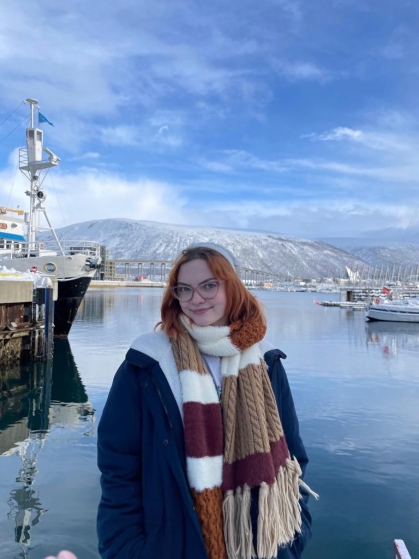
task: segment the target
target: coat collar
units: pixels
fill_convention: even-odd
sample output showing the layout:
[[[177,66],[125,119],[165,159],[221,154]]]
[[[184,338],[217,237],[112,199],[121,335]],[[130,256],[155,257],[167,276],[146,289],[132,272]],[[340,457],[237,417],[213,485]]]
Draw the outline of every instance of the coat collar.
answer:
[[[154,366],[157,362],[163,372],[172,391],[182,417],[183,417],[181,387],[179,375],[176,365],[170,341],[166,334],[160,331],[156,331],[142,335],[133,342],[126,358],[137,366],[144,367]]]

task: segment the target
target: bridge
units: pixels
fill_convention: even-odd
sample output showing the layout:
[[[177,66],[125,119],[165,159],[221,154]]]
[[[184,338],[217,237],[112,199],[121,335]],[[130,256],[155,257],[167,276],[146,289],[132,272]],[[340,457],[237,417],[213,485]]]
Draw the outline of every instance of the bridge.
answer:
[[[101,274],[101,279],[114,281],[119,280],[132,281],[133,278],[138,280],[147,279],[152,282],[165,282],[174,264],[173,260],[117,259],[110,260],[106,258]],[[284,277],[268,271],[258,270],[246,267],[241,267],[240,272],[240,277],[245,285],[260,285],[273,283],[284,280]]]

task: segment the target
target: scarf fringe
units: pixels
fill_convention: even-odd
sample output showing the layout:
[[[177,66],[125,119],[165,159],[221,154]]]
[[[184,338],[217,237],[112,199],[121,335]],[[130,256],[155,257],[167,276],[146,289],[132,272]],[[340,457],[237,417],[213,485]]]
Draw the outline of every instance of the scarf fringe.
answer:
[[[298,472],[293,466],[293,461],[287,460],[286,466],[279,469],[274,484],[270,486],[265,485],[263,493],[261,488],[259,496],[258,541],[258,557],[265,559],[276,559],[278,552],[278,547],[290,544],[293,540],[296,533],[301,533],[301,507],[299,503],[300,496],[298,482]],[[290,468],[288,463],[292,464]]]
[[[250,511],[251,505],[251,489],[246,483],[242,493],[242,507],[240,511],[240,529],[238,533],[239,537],[239,557],[245,559],[251,559],[256,557],[256,555],[253,544],[253,535]]]
[[[225,493],[223,504],[223,518],[224,536],[227,554],[229,559],[236,559],[238,550],[237,539],[236,535],[237,535],[235,527],[236,507],[234,492],[230,490]]]
[[[277,473],[275,482],[270,486],[265,483],[261,484],[259,494],[257,532],[257,556],[253,544],[253,536],[250,512],[251,500],[251,490],[248,484],[234,492],[230,490],[225,495],[223,504],[224,532],[228,559],[253,559],[257,557],[261,559],[276,559],[279,547],[291,544],[296,533],[301,533],[302,522],[299,487],[303,487],[318,500],[319,496],[308,487],[300,478],[302,472],[297,460],[289,458]]]

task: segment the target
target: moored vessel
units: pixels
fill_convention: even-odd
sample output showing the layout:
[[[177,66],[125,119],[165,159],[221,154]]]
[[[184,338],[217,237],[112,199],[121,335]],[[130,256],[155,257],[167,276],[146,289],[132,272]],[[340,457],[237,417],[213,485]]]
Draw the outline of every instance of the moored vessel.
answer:
[[[366,320],[373,321],[403,322],[406,323],[419,323],[419,299],[390,299],[386,296],[390,294],[390,292],[382,296],[373,298],[371,302],[367,305],[365,314]]]
[[[30,200],[29,212],[2,207],[0,211],[0,264],[24,273],[29,270],[40,272],[48,276],[55,276],[58,281],[58,297],[55,304],[54,319],[54,336],[59,337],[67,337],[87,289],[101,262],[99,243],[91,241],[59,241],[48,217],[45,206],[46,194],[43,188],[43,178],[42,173],[58,165],[60,158],[43,145],[43,130],[39,128],[39,117],[38,102],[33,98],[25,101],[30,107],[30,122],[26,132],[26,147],[19,149],[19,168],[30,182],[30,188],[25,192]],[[49,234],[50,239],[46,240],[38,238],[40,232]],[[26,240],[23,233],[25,226],[27,230]],[[35,126],[35,120],[38,115],[38,127]],[[44,159],[46,153],[48,158]]]

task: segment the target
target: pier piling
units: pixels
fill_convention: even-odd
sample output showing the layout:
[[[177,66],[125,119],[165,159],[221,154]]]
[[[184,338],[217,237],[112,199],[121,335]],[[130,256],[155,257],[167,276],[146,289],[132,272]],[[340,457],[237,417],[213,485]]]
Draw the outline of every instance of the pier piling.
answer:
[[[0,368],[4,370],[9,367],[27,361],[47,361],[52,357],[53,341],[53,323],[54,287],[34,287],[33,281],[10,280],[8,281],[0,281]]]

